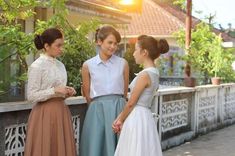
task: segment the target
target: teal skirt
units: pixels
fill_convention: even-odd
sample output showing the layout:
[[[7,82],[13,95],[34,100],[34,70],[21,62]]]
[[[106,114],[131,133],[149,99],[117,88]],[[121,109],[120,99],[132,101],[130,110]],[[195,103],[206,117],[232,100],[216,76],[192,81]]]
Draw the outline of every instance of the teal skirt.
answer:
[[[122,110],[126,102],[124,98],[122,96],[116,95],[108,95],[106,96],[98,97],[96,98],[91,102],[87,111],[83,126],[81,137],[80,148],[80,156],[113,156],[114,154],[118,139],[118,137],[112,130],[112,124],[113,122]]]

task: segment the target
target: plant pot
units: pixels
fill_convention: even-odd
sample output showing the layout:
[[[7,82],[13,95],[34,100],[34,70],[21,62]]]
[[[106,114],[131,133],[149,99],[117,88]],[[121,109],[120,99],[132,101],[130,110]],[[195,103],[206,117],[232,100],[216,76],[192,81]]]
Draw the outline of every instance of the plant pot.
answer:
[[[185,77],[184,80],[184,85],[187,87],[195,87],[196,85],[196,79],[192,77]]]
[[[212,85],[220,85],[220,80],[222,80],[218,77],[213,77],[212,79],[211,77]]]

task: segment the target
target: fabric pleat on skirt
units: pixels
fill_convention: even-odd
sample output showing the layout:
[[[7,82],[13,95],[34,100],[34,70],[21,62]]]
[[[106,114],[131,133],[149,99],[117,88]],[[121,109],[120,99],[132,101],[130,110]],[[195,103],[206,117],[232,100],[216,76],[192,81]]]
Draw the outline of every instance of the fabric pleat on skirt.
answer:
[[[72,124],[72,120],[70,111],[67,105],[65,105],[63,98],[52,98],[47,101],[36,104],[33,108],[31,112],[29,117],[27,130],[26,141],[24,156],[76,156],[76,147],[75,143],[74,132]]]
[[[115,156],[162,156],[162,151],[157,129],[156,124],[154,120],[151,112],[148,108],[141,106],[137,105],[128,116],[123,125],[119,139],[119,141],[115,152]]]
[[[114,95],[110,95],[108,96],[104,96],[96,98],[90,103],[85,119],[84,123],[81,137],[80,152],[81,156],[113,156],[117,143],[118,139],[117,135],[113,132],[112,128],[112,124],[113,122],[122,110],[126,102],[124,98],[121,97],[123,96]]]

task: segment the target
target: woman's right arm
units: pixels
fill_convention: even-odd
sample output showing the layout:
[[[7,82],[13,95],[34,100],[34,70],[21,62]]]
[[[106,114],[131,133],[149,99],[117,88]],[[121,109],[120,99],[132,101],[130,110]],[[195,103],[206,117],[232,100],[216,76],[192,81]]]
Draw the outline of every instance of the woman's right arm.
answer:
[[[91,100],[90,95],[90,75],[89,71],[88,66],[85,62],[82,67],[82,80],[83,88],[83,92],[88,104],[90,104]]]
[[[113,123],[112,127],[115,133],[116,133],[120,132],[122,125],[123,124],[125,120],[134,108],[138,100],[145,88],[146,88],[150,85],[151,81],[149,76],[148,74],[144,72],[145,73],[141,73],[141,75],[138,75],[138,77],[136,81],[136,83],[131,93],[130,98],[124,107],[123,111],[121,112]]]

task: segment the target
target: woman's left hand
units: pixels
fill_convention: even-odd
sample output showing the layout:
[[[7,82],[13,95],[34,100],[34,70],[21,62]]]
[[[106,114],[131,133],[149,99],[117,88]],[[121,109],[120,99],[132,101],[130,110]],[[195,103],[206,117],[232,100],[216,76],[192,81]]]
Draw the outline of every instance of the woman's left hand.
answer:
[[[116,119],[113,123],[112,127],[114,132],[119,134],[121,131],[123,124],[123,122],[121,120],[117,119]]]

